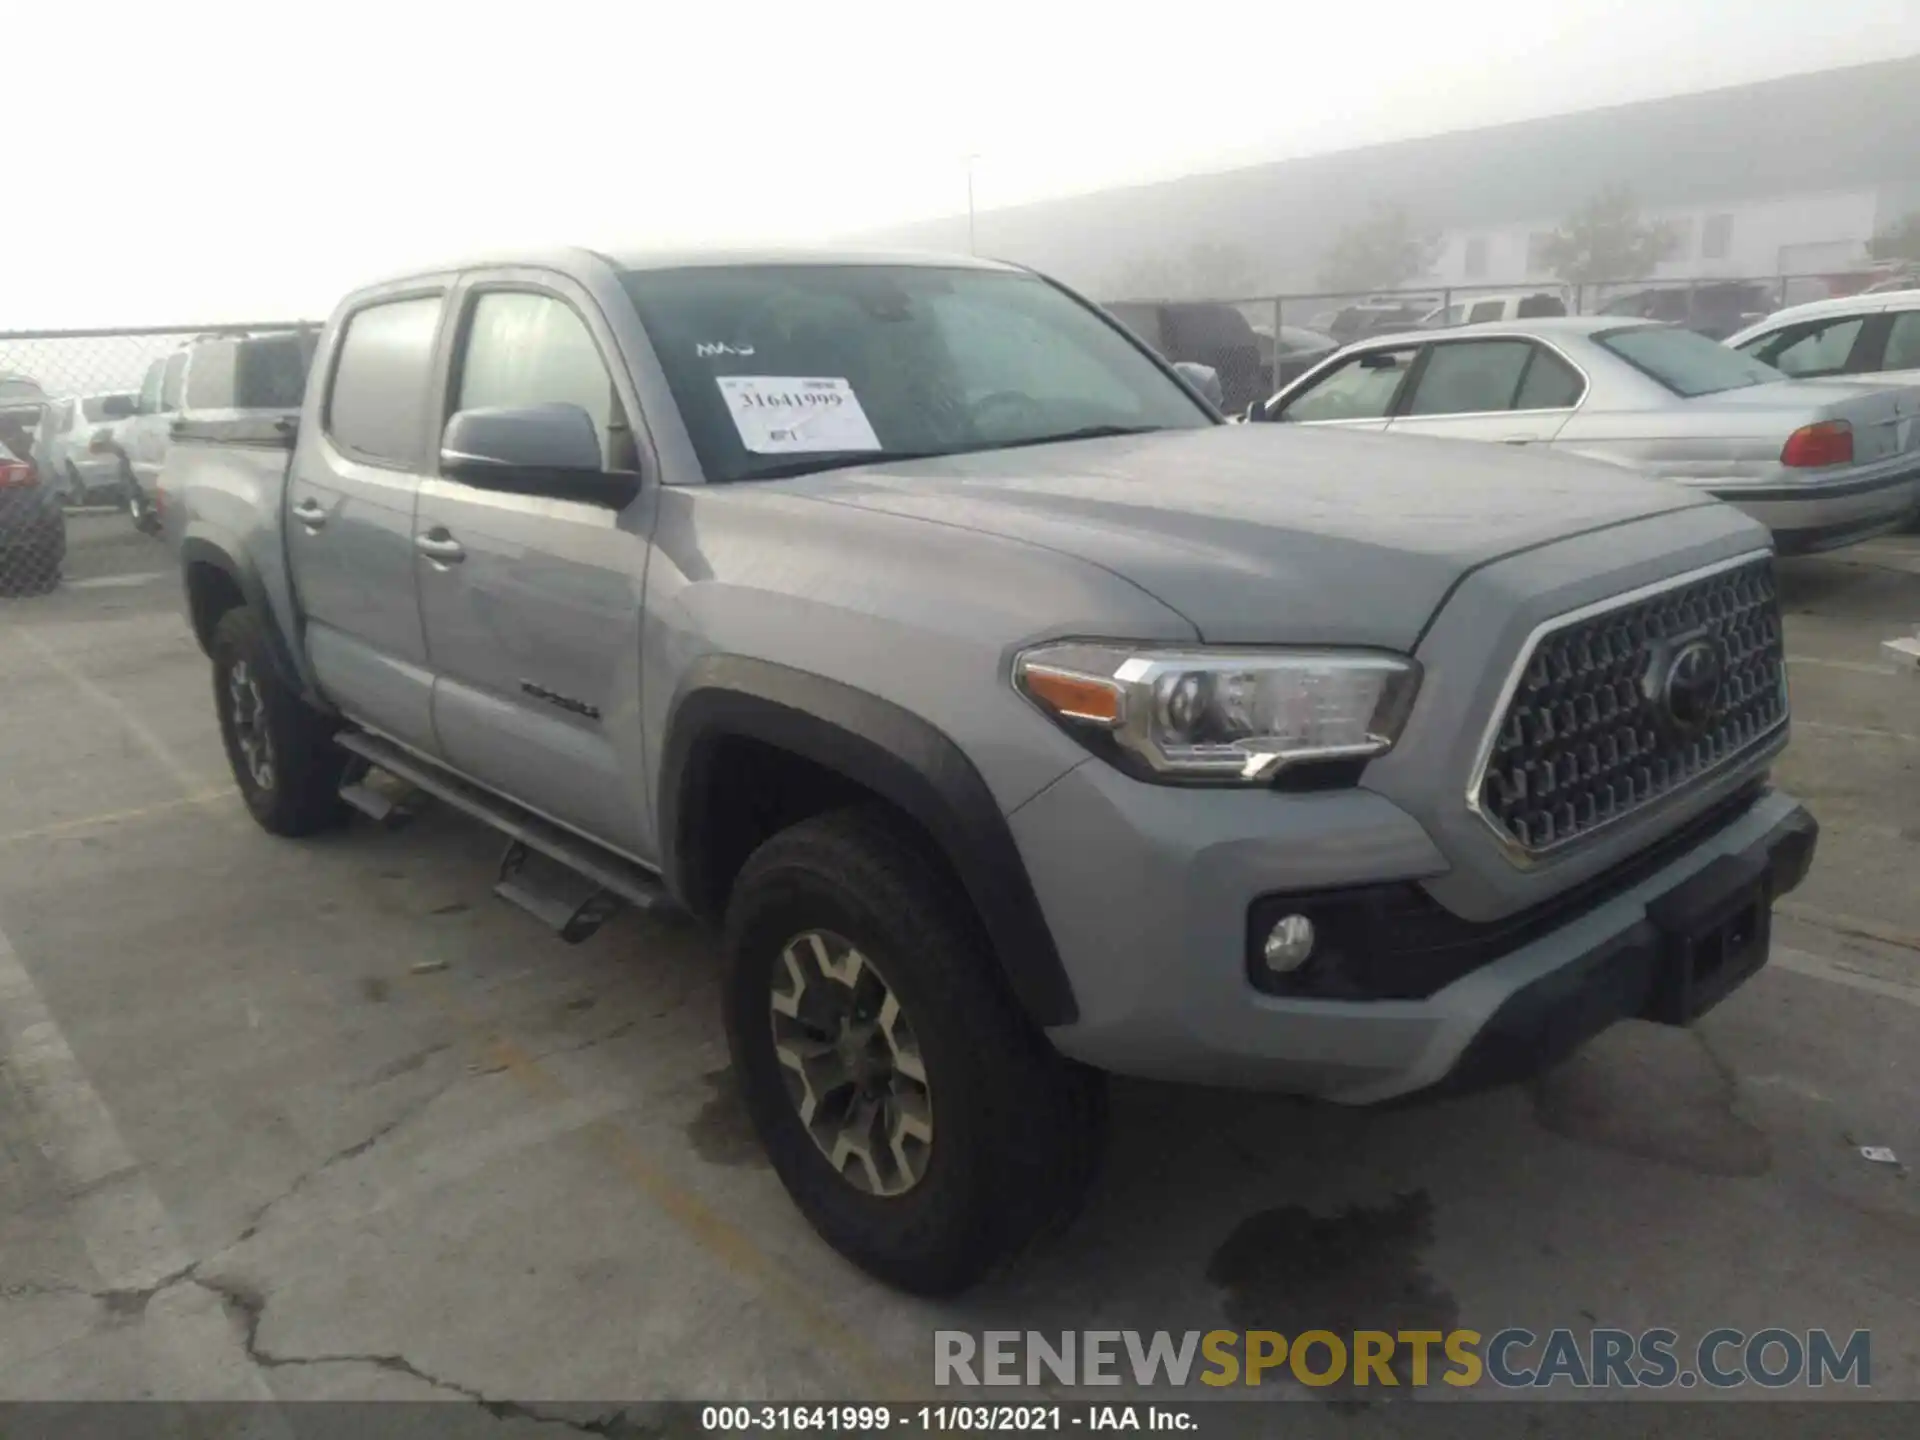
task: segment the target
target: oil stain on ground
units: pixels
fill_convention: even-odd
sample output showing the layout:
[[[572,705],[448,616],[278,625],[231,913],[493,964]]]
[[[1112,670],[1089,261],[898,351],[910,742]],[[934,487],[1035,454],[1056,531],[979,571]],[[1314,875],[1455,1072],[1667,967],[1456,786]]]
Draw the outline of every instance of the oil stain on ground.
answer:
[[[727,1067],[702,1076],[713,1092],[686,1128],[686,1134],[698,1154],[709,1163],[728,1166],[765,1165],[767,1161],[742,1099],[731,1068]]]
[[[1224,1309],[1229,1320],[1241,1330],[1269,1329],[1291,1337],[1315,1328],[1348,1335],[1357,1330],[1451,1330],[1458,1325],[1458,1303],[1426,1271],[1423,1259],[1433,1240],[1433,1204],[1425,1190],[1398,1194],[1383,1206],[1352,1205],[1332,1215],[1316,1215],[1302,1206],[1286,1206],[1253,1214],[1233,1230],[1208,1263],[1206,1278],[1226,1292]],[[1404,1384],[1410,1380],[1411,1355],[1398,1345],[1391,1366]],[[1331,1399],[1351,1396],[1346,1384],[1318,1392]],[[1315,1352],[1315,1367],[1325,1367],[1327,1356]],[[1440,1360],[1438,1351],[1430,1353],[1430,1364]]]

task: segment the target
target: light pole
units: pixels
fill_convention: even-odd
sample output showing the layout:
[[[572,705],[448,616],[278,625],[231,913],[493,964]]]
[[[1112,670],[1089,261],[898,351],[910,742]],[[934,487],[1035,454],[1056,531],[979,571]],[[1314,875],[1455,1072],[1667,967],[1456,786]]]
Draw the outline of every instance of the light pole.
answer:
[[[967,185],[968,246],[970,254],[977,254],[976,241],[974,189],[974,164],[978,157],[975,153],[965,156]]]

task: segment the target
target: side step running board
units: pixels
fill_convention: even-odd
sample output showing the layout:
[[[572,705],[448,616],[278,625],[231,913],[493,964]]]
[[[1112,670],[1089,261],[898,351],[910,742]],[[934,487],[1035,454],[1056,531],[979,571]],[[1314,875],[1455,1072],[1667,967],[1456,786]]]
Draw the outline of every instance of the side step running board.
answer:
[[[337,735],[336,743],[355,756],[496,829],[509,839],[495,893],[538,917],[568,941],[584,940],[624,903],[649,912],[672,911],[676,906],[655,873],[465,780],[380,737],[356,730]],[[364,790],[364,786],[343,787],[342,797],[359,809],[359,795],[348,796],[346,789]]]

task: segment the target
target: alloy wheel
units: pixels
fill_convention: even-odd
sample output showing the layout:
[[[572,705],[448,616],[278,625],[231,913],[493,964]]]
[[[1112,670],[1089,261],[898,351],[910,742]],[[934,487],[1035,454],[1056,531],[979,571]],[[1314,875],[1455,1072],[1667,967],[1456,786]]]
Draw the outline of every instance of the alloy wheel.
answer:
[[[769,994],[773,1040],[788,1097],[817,1148],[844,1180],[865,1193],[888,1198],[904,1194],[924,1178],[934,1139],[932,1097],[918,1040],[910,1020],[881,970],[850,941],[829,931],[810,930],[795,936],[782,948]]]
[[[267,731],[265,699],[257,678],[245,659],[235,662],[229,673],[228,684],[231,717],[235,740],[250,777],[258,790],[270,790],[275,782],[271,741]]]

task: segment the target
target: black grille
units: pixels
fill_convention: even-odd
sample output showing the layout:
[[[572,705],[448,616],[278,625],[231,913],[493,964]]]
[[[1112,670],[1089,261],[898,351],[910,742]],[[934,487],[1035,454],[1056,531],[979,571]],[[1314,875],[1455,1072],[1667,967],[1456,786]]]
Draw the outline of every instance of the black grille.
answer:
[[[1531,854],[1547,851],[1645,806],[1754,746],[1787,719],[1785,665],[1772,560],[1764,557],[1558,628],[1538,640],[1507,709],[1476,793],[1481,811],[1501,835]],[[1669,668],[1698,639],[1718,658],[1719,686],[1700,712],[1676,719],[1666,693]]]

